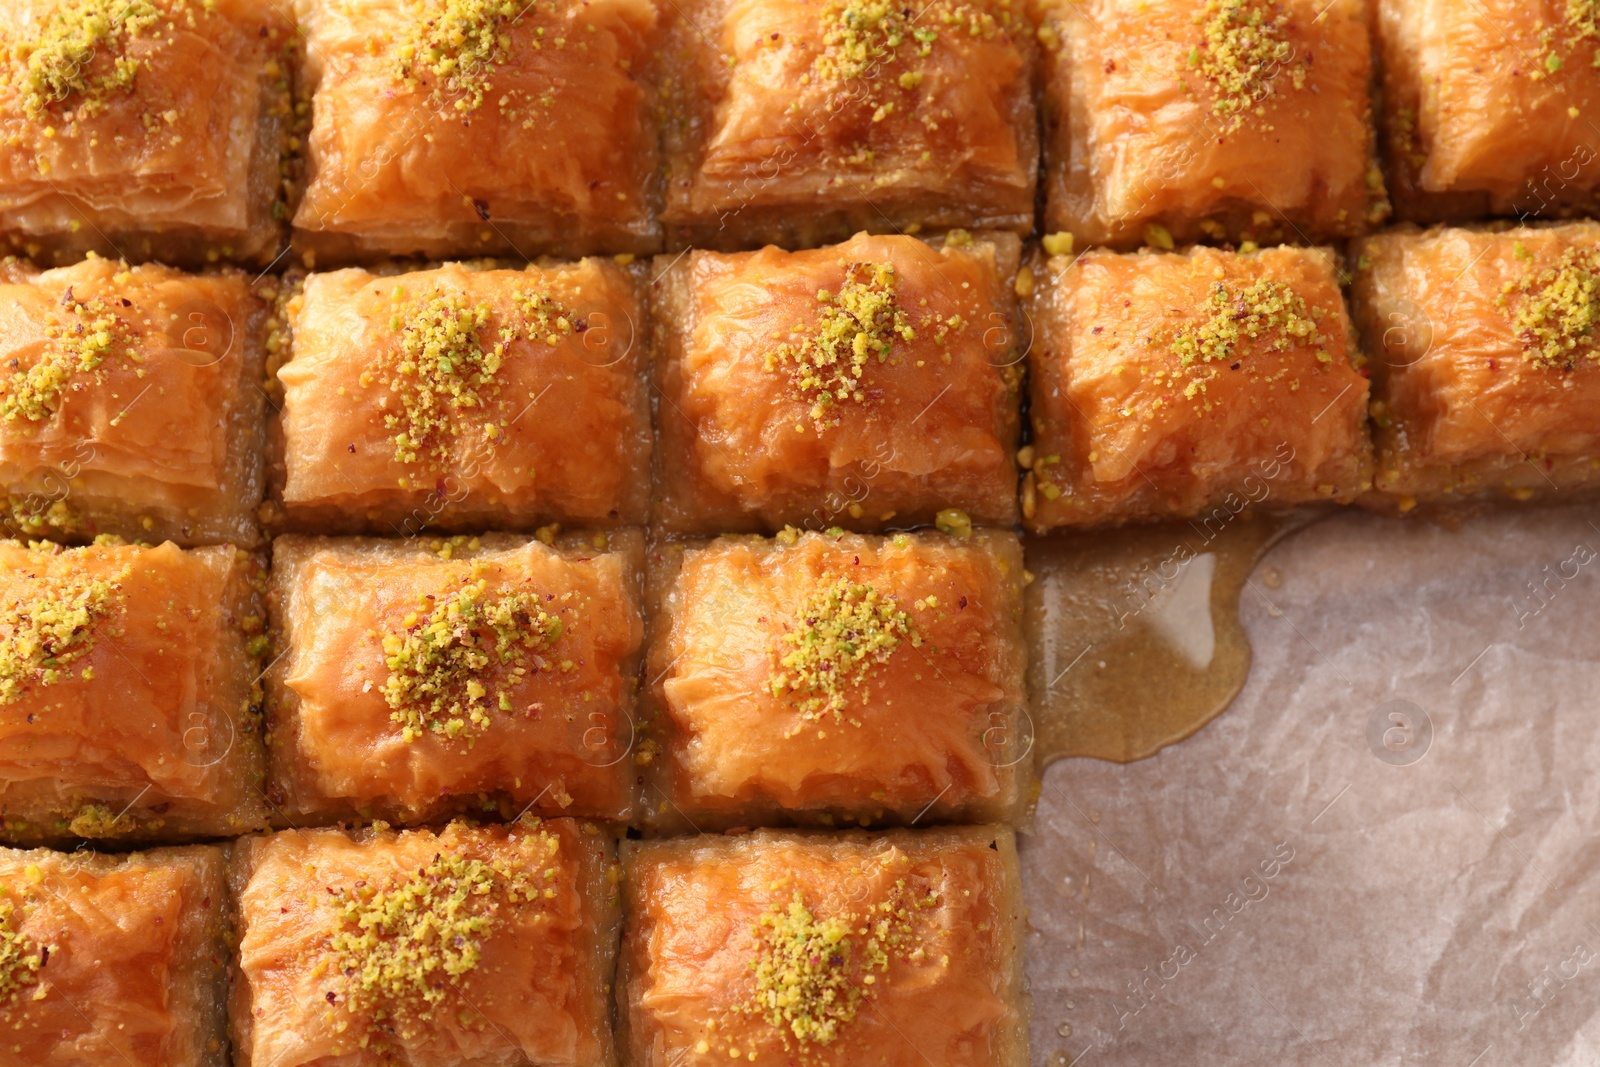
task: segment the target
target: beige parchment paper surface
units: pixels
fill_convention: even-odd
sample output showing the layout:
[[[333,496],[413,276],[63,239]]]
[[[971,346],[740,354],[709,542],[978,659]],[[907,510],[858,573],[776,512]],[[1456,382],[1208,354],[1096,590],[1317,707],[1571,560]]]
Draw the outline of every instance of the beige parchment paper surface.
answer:
[[[1063,759],[1046,771],[1035,829],[1021,844],[1030,926],[1026,948],[1034,1002],[1033,1063],[1055,1067],[1439,1065],[1443,1067],[1594,1067],[1600,1055],[1600,505],[1472,516],[1457,529],[1346,511],[1297,534],[1268,554],[1241,597],[1241,617],[1255,651],[1249,681],[1232,707],[1193,737],[1137,764]],[[1091,652],[1075,669],[1097,669]]]

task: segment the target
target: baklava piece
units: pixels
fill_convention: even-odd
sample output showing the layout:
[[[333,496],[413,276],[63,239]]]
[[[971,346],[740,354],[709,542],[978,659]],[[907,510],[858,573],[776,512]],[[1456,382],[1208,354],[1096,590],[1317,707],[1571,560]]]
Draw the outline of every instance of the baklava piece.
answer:
[[[14,0],[0,6],[0,235],[4,248],[47,262],[72,263],[91,250],[99,254],[196,266],[226,259],[268,264],[282,243],[293,116],[292,79],[298,42],[285,5],[257,0]]]
[[[257,512],[263,496],[264,400],[262,392],[264,303],[253,294],[249,277],[234,269],[194,276],[157,265],[134,266],[92,257],[74,266],[41,271],[17,262],[0,264],[0,526],[10,535],[86,541],[102,534],[188,545],[224,542],[253,546],[258,540]]]
[[[1217,514],[1222,522],[1249,506],[1279,507],[1316,500],[1350,501],[1370,487],[1372,462],[1366,417],[1369,382],[1342,296],[1334,255],[1327,249],[1274,248],[1246,254],[1198,247],[1182,254],[1092,252],[1071,262],[1063,257],[1036,259],[1032,300],[1031,413],[1035,434],[1023,487],[1023,511],[1030,530]]]
[[[1600,106],[1600,26],[1595,5],[1585,0],[1376,0],[1383,83],[1383,135],[1389,178],[1398,217],[1417,222],[1463,221],[1490,215],[1514,215],[1524,220],[1590,214],[1600,210],[1600,181],[1592,164],[1600,154],[1600,132],[1593,123]]]
[[[227,891],[223,850],[212,846],[190,846],[117,856],[0,849],[0,1063],[33,1067],[81,1067],[87,1063],[135,1067],[227,1067],[226,1000],[231,953],[225,910]]]
[[[1029,798],[1028,728],[1024,684],[1026,653],[1021,630],[1022,557],[1018,538],[1010,531],[975,531],[966,540],[937,533],[880,537],[850,534],[796,534],[792,530],[771,540],[748,536],[722,538],[705,545],[662,544],[651,558],[652,633],[648,671],[652,711],[637,758],[650,777],[645,802],[649,824],[658,831],[783,823],[803,824],[1016,821]]]
[[[943,510],[960,510],[976,522],[1009,525],[1016,521],[1018,394],[1027,339],[1012,294],[1020,245],[1010,233],[979,240],[960,232],[937,248],[912,237],[858,235],[841,245],[806,252],[690,253],[679,261],[658,257],[654,312],[659,390],[656,523],[669,530],[705,533],[775,530],[789,524],[820,530],[835,526],[861,530],[934,522]]]
[[[1309,242],[1359,234],[1389,214],[1382,174],[1376,163],[1369,93],[1372,61],[1365,0],[1045,0],[1041,33],[1047,56],[1044,94],[1047,198],[1045,229],[1090,244],[1126,249],[1143,244],[1169,249],[1193,241]]]
[[[1013,837],[1006,829],[979,827],[870,834],[858,831],[833,834],[758,831],[744,835],[623,843],[626,930],[618,979],[621,1038],[629,1067],[705,1067],[737,1062],[755,1067],[858,1067],[1024,1067],[1028,1061],[1028,1000],[1022,972],[1023,905]]]
[[[552,1067],[615,1067],[609,998],[621,915],[613,842],[594,825],[526,816],[507,826],[476,827],[455,822],[441,830],[289,831],[239,841],[230,873],[240,915],[239,969],[230,1009],[237,1067],[389,1067],[486,1067],[516,1063]]]
[[[66,550],[40,541],[31,546],[0,541],[0,836],[11,843],[44,844],[86,839],[122,842],[228,836],[264,826],[259,674],[266,641],[259,588],[265,581],[264,561],[228,545],[185,551],[168,542],[156,548],[106,544]]]
[[[270,607],[276,661],[268,676],[272,800],[291,821],[357,815],[403,822],[431,821],[443,813],[560,814],[623,819],[632,813],[634,712],[641,645],[643,538],[638,531],[552,536],[549,544],[507,535],[390,541],[285,536],[275,540]]]
[[[1038,148],[1032,77],[1037,52],[1023,0],[933,0],[919,4],[857,3],[846,0],[682,0],[666,7],[666,190],[663,221],[669,246],[734,250],[768,242],[803,248],[844,239],[857,230],[917,232],[919,228],[982,227],[1028,232],[1033,226]]]
[[[1585,223],[1492,231],[1455,229],[1409,230],[1376,235],[1355,244],[1354,307],[1372,362],[1374,393],[1372,408],[1377,456],[1374,483],[1387,505],[1409,511],[1419,501],[1446,501],[1479,494],[1503,494],[1517,500],[1553,496],[1600,482],[1600,223]]]
[[[421,530],[531,529],[553,521],[610,525],[643,522],[649,505],[650,424],[642,285],[635,272],[608,260],[590,259],[567,265],[534,265],[522,270],[480,269],[460,264],[396,275],[353,269],[311,275],[286,307],[292,355],[276,374],[283,395],[270,468],[273,525],[280,529],[410,536]]]
[[[330,264],[412,254],[432,256],[642,253],[659,249],[655,99],[648,70],[658,17],[654,0],[296,0],[307,44],[306,79],[312,102],[308,186],[294,218],[296,246]]]

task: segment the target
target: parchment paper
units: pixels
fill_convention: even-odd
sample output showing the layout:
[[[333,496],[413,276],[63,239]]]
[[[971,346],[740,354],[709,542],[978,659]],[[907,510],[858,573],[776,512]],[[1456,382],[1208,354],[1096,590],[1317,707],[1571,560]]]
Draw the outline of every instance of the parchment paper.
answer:
[[[1600,1065],[1600,687],[1600,505],[1473,516],[1457,529],[1346,512],[1299,533],[1270,553],[1243,594],[1240,612],[1256,653],[1249,681],[1231,709],[1190,739],[1128,766],[1082,759],[1058,761],[1046,772],[1035,831],[1023,840],[1035,1065],[1328,1067],[1399,1064],[1481,1067]]]

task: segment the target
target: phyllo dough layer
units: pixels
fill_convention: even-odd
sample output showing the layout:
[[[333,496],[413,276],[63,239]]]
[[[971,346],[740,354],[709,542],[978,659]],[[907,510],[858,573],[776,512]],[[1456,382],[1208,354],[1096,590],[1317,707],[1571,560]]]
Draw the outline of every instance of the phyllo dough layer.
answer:
[[[621,819],[632,814],[634,711],[643,630],[640,613],[644,537],[637,531],[552,536],[550,544],[507,535],[392,541],[285,536],[275,540],[270,606],[276,663],[268,675],[272,800],[289,819],[363,815],[409,822],[430,820],[446,812],[563,814]]]
[[[224,542],[253,546],[258,540],[257,511],[264,492],[263,302],[254,295],[248,276],[234,269],[192,276],[160,265],[128,266],[92,257],[74,266],[41,271],[17,262],[0,265],[0,524],[11,535],[88,540],[102,533],[189,545]]]
[[[1091,253],[1073,260],[1038,258],[1030,311],[1035,334],[1030,359],[1034,440],[1023,490],[1023,513],[1031,530],[1173,517],[1216,516],[1222,523],[1249,506],[1279,507],[1314,500],[1349,501],[1371,486],[1371,459],[1367,420],[1367,374],[1343,300],[1333,252],[1327,249],[1275,248],[1243,254],[1198,247],[1182,254]]]
[[[267,264],[276,257],[282,238],[297,39],[285,4],[264,0],[10,0],[0,7],[0,232],[9,250],[60,263],[74,262],[90,249],[103,255],[197,266],[225,259]]]
[[[654,0],[296,0],[307,45],[306,80],[312,101],[308,186],[294,219],[296,245],[330,264],[399,255],[570,255],[656,251],[661,241],[655,219],[657,150],[650,74],[658,14]]]
[[[792,532],[774,538],[726,537],[704,545],[665,544],[651,555],[652,633],[648,671],[652,708],[639,758],[653,774],[645,801],[649,822],[660,830],[795,822],[811,825],[929,821],[1015,821],[1027,800],[1029,767],[1024,705],[1025,648],[1020,627],[1023,568],[1019,541],[1011,532],[977,531],[965,540],[936,533],[880,537]]]
[[[8,842],[51,843],[78,838],[104,840],[169,840],[247,832],[263,825],[259,658],[266,645],[259,589],[265,578],[264,561],[228,545],[185,551],[168,542],[155,548],[107,545],[66,549],[40,542],[31,547],[0,541],[0,831]]]
[[[1355,244],[1354,310],[1373,360],[1376,463],[1374,485],[1390,502],[1408,511],[1417,501],[1457,499],[1479,493],[1501,493],[1520,500],[1557,495],[1600,481],[1600,223],[1585,223],[1488,231],[1446,228],[1427,231],[1404,230],[1371,237]]]
[[[102,1064],[129,1067],[226,1067],[226,997],[231,956],[225,912],[227,890],[223,849],[193,845],[118,856],[0,849],[0,934],[8,950],[0,956],[0,1062],[31,1067],[82,1067]]]
[[[856,230],[917,232],[918,228],[983,227],[1028,232],[1033,222],[1038,146],[1032,87],[1036,47],[1022,0],[937,0],[911,5],[823,0],[684,0],[666,6],[666,205],[662,216],[669,247],[699,246],[731,250],[767,242],[799,248],[843,239]]]
[[[1012,293],[1020,244],[1009,233],[977,240],[958,233],[937,248],[912,237],[857,235],[841,245],[806,252],[691,253],[680,260],[658,256],[654,303],[659,400],[656,523],[670,530],[710,533],[775,530],[787,524],[867,530],[932,522],[945,509],[964,510],[974,521],[1010,525],[1016,518],[1018,398],[1026,340]]]
[[[452,823],[442,830],[288,831],[238,842],[230,878],[238,903],[241,932],[231,1014],[236,1067],[492,1067],[528,1063],[546,1067],[614,1067],[610,995],[620,916],[614,844],[592,824],[527,816],[505,827]]]
[[[1492,215],[1514,215],[1523,220],[1592,214],[1600,209],[1595,161],[1600,154],[1600,132],[1593,119],[1600,110],[1600,24],[1594,4],[1581,0],[1376,0],[1382,66],[1385,152],[1398,217],[1419,222],[1466,220]]]
[[[1389,214],[1382,175],[1376,163],[1368,84],[1372,73],[1366,0],[1044,0],[1042,37],[1047,45],[1044,99],[1047,188],[1046,231],[1072,233],[1079,242],[1131,249],[1143,243],[1167,248],[1197,240],[1316,241],[1360,233]]]
[[[618,981],[622,1034],[629,1067],[704,1067],[737,1062],[755,1067],[862,1067],[1023,1067],[1027,1062],[1028,999],[1022,976],[1023,902],[1012,833],[994,826],[883,833],[756,833],[623,844],[627,926]]]
[[[523,270],[481,269],[459,264],[395,275],[352,269],[308,276],[302,293],[287,302],[292,356],[278,371],[284,401],[270,474],[278,527],[310,532],[414,534],[421,530],[530,529],[551,521],[610,525],[642,521],[648,507],[650,427],[645,347],[645,311],[637,275],[609,260],[587,259],[574,264],[531,265]]]

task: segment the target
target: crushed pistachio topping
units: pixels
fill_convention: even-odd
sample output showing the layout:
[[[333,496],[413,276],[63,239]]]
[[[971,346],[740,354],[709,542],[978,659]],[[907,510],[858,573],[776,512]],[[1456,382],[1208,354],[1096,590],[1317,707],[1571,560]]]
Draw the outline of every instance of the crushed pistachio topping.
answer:
[[[413,88],[420,84],[419,73],[430,75],[434,82],[432,101],[439,105],[448,96],[455,96],[454,109],[465,113],[479,108],[492,86],[493,73],[510,51],[512,41],[507,29],[529,4],[520,0],[427,0],[426,15],[413,18],[398,50],[398,79]]]
[[[385,662],[390,672],[381,689],[394,722],[400,725],[403,739],[411,742],[428,732],[452,739],[465,734],[470,742],[490,724],[492,711],[509,712],[513,707],[509,691],[532,671],[556,669],[569,661],[551,662],[542,655],[563,636],[564,624],[559,616],[545,612],[541,595],[532,592],[490,593],[485,578],[470,579],[449,595],[419,597],[417,610],[406,615],[400,630],[381,635]],[[505,667],[511,664],[508,685],[491,690],[480,678],[494,666]]]
[[[777,664],[770,683],[773,695],[793,694],[802,722],[816,722],[829,715],[842,724],[851,689],[863,687],[872,665],[885,663],[905,639],[918,647],[923,641],[910,616],[898,608],[894,596],[881,593],[869,584],[824,575],[821,587],[802,604],[797,614],[798,625],[773,641],[773,651]]]
[[[1185,367],[1197,362],[1231,361],[1241,341],[1254,341],[1271,336],[1268,347],[1276,351],[1286,351],[1298,345],[1326,343],[1316,321],[1316,314],[1289,285],[1273,279],[1262,278],[1239,290],[1219,281],[1212,284],[1205,306],[1208,315],[1197,324],[1180,329],[1170,347]]]
[[[758,919],[759,950],[752,966],[755,974],[754,1008],[772,1025],[786,1031],[803,1044],[829,1045],[838,1038],[840,1027],[852,1021],[865,994],[860,972],[887,969],[888,959],[875,937],[868,941],[858,960],[852,922],[840,917],[820,921],[806,906],[798,890],[786,908],[769,911]]]
[[[1567,50],[1575,50],[1585,42],[1600,42],[1600,0],[1566,0],[1560,9],[1559,24],[1546,28],[1539,37],[1544,51],[1542,61],[1543,71],[1535,70],[1531,75],[1536,79],[1542,76],[1554,75],[1564,69],[1565,65],[1558,42],[1565,44]],[[1600,49],[1596,49],[1591,60],[1593,66],[1600,67]]]
[[[77,97],[80,114],[91,115],[102,109],[110,95],[133,88],[141,61],[118,53],[129,39],[137,37],[161,18],[159,10],[148,0],[65,0],[43,19],[35,37],[13,44],[12,86],[20,92],[26,111],[35,118],[50,106]],[[102,55],[108,58],[102,62],[95,62]]]
[[[1202,12],[1194,17],[1201,30],[1201,42],[1188,54],[1188,63],[1212,84],[1216,95],[1211,109],[1231,132],[1243,124],[1246,115],[1259,109],[1263,101],[1276,92],[1276,80],[1282,73],[1290,77],[1296,90],[1304,86],[1308,66],[1295,56],[1295,49],[1284,33],[1291,16],[1280,10],[1276,0],[1207,0]]]
[[[845,264],[844,280],[837,294],[819,289],[816,302],[822,307],[813,326],[795,326],[790,329],[791,339],[766,356],[765,365],[770,372],[785,368],[798,392],[813,403],[809,415],[819,431],[826,425],[829,411],[837,403],[865,400],[863,380],[871,360],[886,361],[896,340],[912,341],[917,333],[896,299],[897,276],[893,264],[853,262]]]
[[[47,420],[58,410],[65,390],[83,388],[83,378],[95,374],[108,358],[121,355],[135,362],[140,361],[134,326],[121,315],[132,305],[124,297],[111,301],[97,297],[85,301],[75,298],[70,287],[59,302],[59,310],[45,330],[47,343],[36,362],[22,372],[14,372],[0,384],[0,418],[10,423],[20,418],[32,422]]]
[[[38,944],[21,931],[12,927],[14,905],[8,900],[0,900],[0,1003],[6,1001],[21,989],[37,982],[37,973],[47,958],[45,947]],[[0,887],[0,893],[6,890]]]
[[[1580,357],[1600,361],[1600,350],[1596,346],[1596,328],[1600,323],[1600,246],[1567,249],[1552,268],[1525,274],[1518,282],[1511,283],[1502,297],[1502,305],[1510,295],[1518,298],[1511,316],[1514,329],[1523,344],[1525,358],[1534,365],[1549,369],[1572,370]]]
[[[503,907],[554,895],[556,869],[550,866],[540,878],[526,868],[442,851],[415,872],[380,886],[364,879],[334,892],[335,912],[341,928],[330,938],[331,973],[343,979],[344,1006],[351,1012],[404,1027],[433,1018],[433,1010],[480,964],[484,945],[498,927]],[[554,859],[560,839],[541,831],[536,840],[544,862]]]
[[[122,599],[120,583],[131,573],[126,568],[112,580],[93,579],[78,575],[37,575],[31,578],[24,593],[11,595],[0,603],[0,706],[15,701],[32,684],[50,686],[69,676],[71,666],[93,650],[96,626],[119,609]]]
[[[844,2],[835,1],[824,6],[820,15],[823,49],[814,62],[814,69],[825,78],[847,79],[871,76],[881,67],[893,62],[902,46],[909,46],[917,55],[928,56],[939,32],[930,25],[919,24],[915,18],[917,11],[903,4],[879,0]]]
[[[396,346],[382,358],[387,387],[399,396],[401,412],[384,415],[385,427],[392,430],[397,462],[416,463],[424,456],[442,463],[450,458],[453,443],[471,431],[468,413],[480,412],[500,391],[499,375],[515,341],[524,340],[555,346],[584,326],[580,318],[549,295],[518,290],[512,297],[517,312],[490,336],[494,310],[488,303],[472,303],[461,293],[438,287],[428,297],[409,300],[398,286],[392,293],[390,328],[399,337]],[[498,439],[503,426],[484,419],[480,432],[489,444]]]

